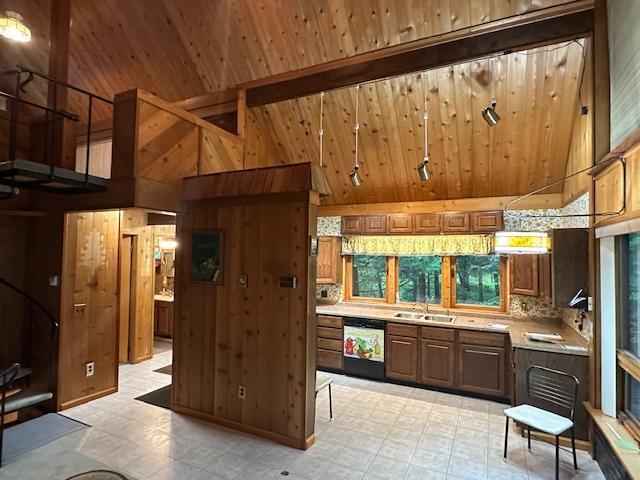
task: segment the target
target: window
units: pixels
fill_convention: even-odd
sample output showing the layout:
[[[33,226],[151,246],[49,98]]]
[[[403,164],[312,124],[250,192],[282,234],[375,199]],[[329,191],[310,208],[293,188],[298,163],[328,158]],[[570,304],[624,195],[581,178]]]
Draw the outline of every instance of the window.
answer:
[[[404,257],[398,257],[398,298],[399,302],[422,303],[436,304],[441,303],[442,267],[442,258],[439,256],[408,256]]]
[[[355,255],[352,261],[351,286],[352,297],[356,297],[378,299],[382,299],[386,298],[387,290],[387,258],[381,256]]]
[[[628,351],[640,360],[640,233],[633,233],[622,237],[621,260],[622,287],[621,298],[627,300],[622,302],[621,316],[623,321],[622,327],[623,331],[623,348]]]
[[[461,256],[455,257],[455,304],[484,306],[493,307],[499,307],[501,303],[500,257],[493,255],[485,255],[481,256]]]
[[[438,256],[434,255],[389,257],[364,255],[354,255],[346,258],[345,300],[370,300],[392,304],[401,303],[416,303],[441,305],[446,308],[468,308],[504,311],[506,307],[505,296],[506,272],[507,258],[495,255],[475,256]]]

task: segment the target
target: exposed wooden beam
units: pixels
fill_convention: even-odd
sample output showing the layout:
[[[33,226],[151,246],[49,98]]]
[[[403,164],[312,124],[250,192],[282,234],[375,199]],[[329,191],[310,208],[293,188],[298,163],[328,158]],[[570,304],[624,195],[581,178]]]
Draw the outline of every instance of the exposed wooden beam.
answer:
[[[497,197],[469,198],[445,200],[364,204],[340,205],[322,205],[318,207],[318,216],[335,216],[369,214],[400,213],[428,213],[454,211],[474,211],[497,210],[503,209],[505,205],[516,197],[510,196]],[[541,194],[528,197],[519,202],[514,209],[544,209],[559,208],[563,206],[561,193],[555,194]]]
[[[220,105],[233,105],[234,110],[238,95],[237,89],[227,89],[221,91],[209,93],[200,96],[184,99],[173,103],[174,106],[195,113],[216,107],[221,108]],[[227,113],[225,112],[219,112],[215,113],[211,113],[198,116],[210,116],[219,113]]]
[[[375,80],[444,66],[504,52],[514,51],[579,38],[591,33],[593,26],[593,0],[578,0],[569,4],[542,9],[464,29],[319,65],[244,84],[239,87],[247,89],[247,106],[252,107],[272,103]]]

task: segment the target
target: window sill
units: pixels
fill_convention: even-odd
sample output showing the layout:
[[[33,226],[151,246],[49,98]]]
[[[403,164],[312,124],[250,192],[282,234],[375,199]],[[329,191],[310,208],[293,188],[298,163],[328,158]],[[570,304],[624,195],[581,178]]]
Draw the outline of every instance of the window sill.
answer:
[[[484,316],[494,318],[512,318],[509,313],[493,307],[488,307],[484,308],[471,306],[446,308],[439,305],[429,305],[429,312],[436,314],[444,314],[451,313],[462,316]],[[415,307],[410,303],[397,303],[393,304],[387,303],[383,300],[379,301],[366,299],[354,298],[346,299],[338,303],[343,303],[347,305],[362,307],[374,307],[379,309],[408,311],[412,311],[422,313],[423,309],[420,307]]]

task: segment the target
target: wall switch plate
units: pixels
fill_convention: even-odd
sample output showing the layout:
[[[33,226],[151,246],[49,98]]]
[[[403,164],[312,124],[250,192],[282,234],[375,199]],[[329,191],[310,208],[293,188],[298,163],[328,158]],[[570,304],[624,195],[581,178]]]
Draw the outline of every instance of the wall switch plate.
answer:
[[[57,275],[50,275],[49,278],[49,286],[52,287],[57,287],[59,284],[59,276]]]
[[[239,385],[238,388],[238,398],[242,400],[246,399],[246,387],[242,385]]]
[[[328,298],[328,291],[324,289],[322,290],[321,291],[321,298]]]
[[[297,277],[295,276],[281,276],[279,279],[279,286],[282,288],[291,288],[295,289],[297,285]]]
[[[89,362],[85,364],[86,368],[86,377],[90,377],[94,375],[95,371],[95,363],[93,362]]]
[[[590,297],[590,295],[587,299],[587,311],[593,311],[593,297]]]
[[[248,288],[248,275],[246,274],[241,274],[239,277],[239,284],[240,288]]]

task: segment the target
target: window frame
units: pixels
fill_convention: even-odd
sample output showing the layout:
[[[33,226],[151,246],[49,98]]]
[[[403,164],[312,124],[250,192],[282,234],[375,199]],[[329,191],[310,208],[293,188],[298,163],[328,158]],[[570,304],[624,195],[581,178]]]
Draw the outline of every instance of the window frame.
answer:
[[[441,303],[428,305],[449,310],[460,310],[505,313],[508,309],[507,293],[508,289],[508,257],[500,254],[500,306],[494,306],[456,303],[456,291],[455,270],[456,256],[450,256],[441,255],[442,263]],[[387,287],[386,298],[375,298],[354,296],[352,290],[352,279],[353,255],[346,255],[344,259],[344,302],[355,302],[374,303],[401,306],[412,306],[411,302],[401,302],[396,300],[398,289],[399,277],[398,256],[386,256],[387,265],[386,280]]]

